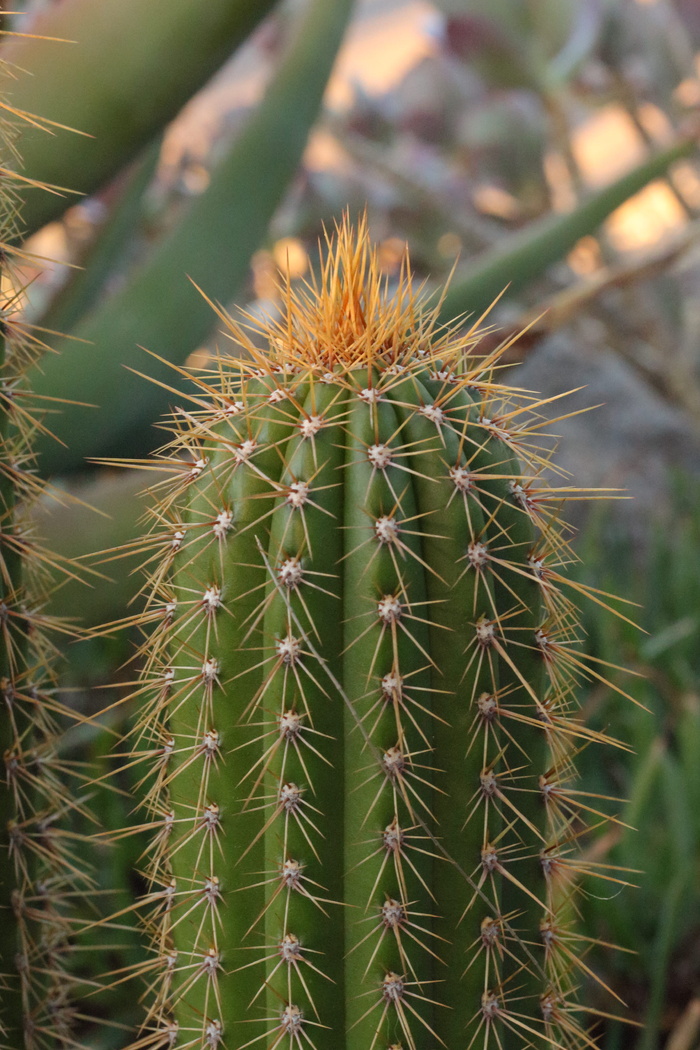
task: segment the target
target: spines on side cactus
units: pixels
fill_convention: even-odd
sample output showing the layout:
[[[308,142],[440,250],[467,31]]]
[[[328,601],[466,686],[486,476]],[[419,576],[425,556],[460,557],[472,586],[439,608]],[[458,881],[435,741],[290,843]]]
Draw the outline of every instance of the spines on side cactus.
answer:
[[[2,264],[2,287],[0,291],[0,754],[3,762],[0,777],[0,1049],[12,1050],[65,1050],[76,1045],[71,1030],[70,979],[67,959],[71,926],[66,904],[82,878],[71,835],[63,825],[68,814],[76,805],[74,772],[61,757],[58,725],[65,713],[55,694],[55,653],[48,629],[57,626],[43,612],[51,569],[61,567],[61,559],[42,549],[32,532],[28,510],[44,488],[33,473],[32,438],[41,425],[31,412],[31,394],[23,378],[44,348],[15,318],[18,281],[10,274],[15,251],[7,246],[16,232],[20,188],[29,181],[15,172],[13,141],[16,122],[29,117],[16,111],[5,100],[4,90],[10,74],[0,64],[0,256]]]
[[[357,1050],[594,1046],[575,990],[589,975],[585,942],[574,929],[576,876],[590,868],[577,857],[587,814],[598,820],[597,802],[576,790],[576,749],[600,737],[578,718],[574,694],[579,679],[605,675],[577,651],[575,601],[584,589],[564,593],[562,567],[570,557],[558,511],[568,487],[546,486],[550,462],[535,399],[495,382],[499,353],[479,358],[477,328],[460,337],[417,299],[406,260],[395,290],[382,277],[363,222],[356,235],[347,220],[337,232],[318,279],[298,289],[285,286],[283,319],[263,326],[270,348],[261,354],[240,326],[221,315],[241,353],[199,377],[188,409],[177,413],[162,467],[172,476],[154,489],[145,662],[131,762],[143,762],[149,820],[158,828],[147,863],[152,892],[141,904],[152,936],[149,1016],[133,1048],[306,1047]]]

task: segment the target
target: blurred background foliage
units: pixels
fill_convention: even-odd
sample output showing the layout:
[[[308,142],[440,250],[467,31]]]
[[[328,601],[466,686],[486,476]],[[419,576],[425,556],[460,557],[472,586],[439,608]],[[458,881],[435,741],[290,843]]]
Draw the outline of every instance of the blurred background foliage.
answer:
[[[585,859],[618,864],[634,889],[591,879],[581,908],[591,941],[589,997],[599,1010],[637,1023],[591,1016],[603,1050],[690,1050],[700,1047],[700,178],[697,149],[700,122],[700,7],[695,0],[206,0],[29,0],[0,15],[3,27],[74,42],[5,38],[2,51],[16,74],[11,103],[56,122],[52,133],[34,128],[19,141],[27,176],[54,184],[52,195],[27,188],[19,310],[46,340],[47,352],[31,382],[45,409],[55,440],[39,436],[38,468],[53,481],[37,527],[63,555],[117,546],[123,555],[96,566],[112,580],[88,587],[69,581],[58,591],[52,611],[92,625],[127,617],[138,585],[134,549],[148,476],[109,465],[112,458],[146,456],[160,441],[157,418],[175,407],[188,370],[205,367],[228,344],[198,288],[227,308],[274,312],[278,307],[274,274],[279,266],[301,280],[314,263],[325,224],[365,208],[390,282],[408,242],[414,267],[430,292],[455,270],[442,315],[480,314],[498,296],[481,344],[486,350],[528,328],[508,352],[508,382],[551,395],[581,387],[553,416],[600,404],[595,413],[556,421],[561,460],[577,484],[627,489],[634,499],[572,503],[580,579],[638,602],[639,631],[594,605],[585,610],[585,645],[593,655],[641,674],[624,682],[648,713],[592,684],[582,703],[593,724],[604,725],[633,750],[583,750],[581,790],[608,797],[619,822],[593,831]],[[122,968],[147,963],[138,939],[119,923],[88,951],[93,933],[75,937],[76,968],[86,977],[83,1044],[105,1050],[126,1046],[140,1009]],[[78,708],[94,712],[128,686],[137,639],[128,629],[74,645],[66,654],[65,684]],[[142,845],[130,835],[109,848],[91,827],[91,856],[96,883],[118,911],[138,892]],[[98,778],[93,800],[102,823],[131,822],[133,785],[126,772],[114,789]],[[114,762],[101,736],[84,728],[65,745],[106,776]],[[105,719],[112,728],[130,713],[117,705]],[[606,984],[625,1002],[626,1010],[602,990]]]

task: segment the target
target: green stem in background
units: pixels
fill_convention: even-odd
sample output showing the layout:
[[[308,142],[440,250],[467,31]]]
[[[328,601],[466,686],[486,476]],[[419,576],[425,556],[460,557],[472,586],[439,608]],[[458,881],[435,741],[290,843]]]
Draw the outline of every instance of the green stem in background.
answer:
[[[246,279],[250,257],[263,238],[272,215],[301,158],[310,128],[315,120],[330,71],[352,8],[351,0],[311,0],[295,29],[294,39],[263,100],[212,175],[209,187],[191,206],[177,227],[156,247],[151,257],[131,274],[125,287],[87,316],[70,334],[88,342],[58,341],[62,360],[47,356],[31,378],[37,392],[72,401],[80,390],[80,401],[100,406],[99,417],[93,410],[70,405],[52,424],[55,433],[70,446],[69,450],[50,440],[39,440],[42,470],[50,474],[79,467],[86,456],[140,453],[151,449],[153,438],[150,425],[158,413],[166,410],[172,395],[126,370],[131,368],[172,385],[173,369],[145,355],[141,346],[180,364],[211,330],[211,310],[186,275],[216,300],[228,301]]]
[[[20,110],[41,114],[43,121],[54,121],[79,133],[55,130],[56,139],[47,138],[47,132],[27,126],[17,140],[26,170],[38,181],[70,189],[70,193],[92,194],[114,176],[166,125],[272,8],[273,0],[161,0],[64,0],[50,6],[32,21],[31,32],[72,42],[59,47],[47,40],[10,37],[3,47],[3,56],[8,64],[33,74],[19,79],[12,89],[11,103]],[[33,191],[27,194],[21,220],[25,233],[32,233],[49,221],[59,217],[75,198]]]
[[[142,214],[143,198],[157,167],[163,138],[159,134],[145,149],[132,166],[121,174],[112,190],[109,213],[105,221],[97,230],[92,243],[78,261],[78,268],[71,270],[66,282],[52,300],[47,311],[37,320],[42,328],[57,332],[69,331],[94,307],[110,277],[128,264],[127,252],[133,244],[133,238]]]
[[[670,146],[652,156],[605,188],[591,195],[572,212],[548,215],[520,231],[503,239],[500,244],[479,256],[462,271],[458,271],[443,301],[441,315],[446,322],[466,312],[477,317],[505,290],[506,296],[516,295],[552,264],[563,259],[579,239],[594,232],[617,208],[655,179],[663,175],[674,163],[691,155],[697,148],[697,134],[688,134],[681,137]]]
[[[700,841],[700,764],[695,761],[695,757],[700,753],[700,698],[690,691],[682,700],[682,708],[679,718],[679,729],[677,737],[684,779],[687,789],[687,796],[690,803],[692,827],[696,842]],[[698,621],[696,618],[689,636],[694,639],[698,629]]]
[[[661,1029],[665,995],[667,986],[669,961],[677,935],[677,929],[682,917],[682,907],[687,897],[687,892],[695,875],[694,865],[688,864],[675,872],[667,887],[661,906],[656,937],[651,954],[650,995],[644,1018],[642,1036],[635,1050],[656,1050]]]
[[[685,906],[696,876],[691,808],[685,796],[685,785],[680,764],[663,744],[660,753],[660,789],[669,821],[673,863],[673,876],[667,886],[661,905],[654,942],[649,953],[650,970],[649,974],[650,982],[648,1003],[644,1016],[643,1032],[636,1050],[655,1050],[662,1029],[665,998],[669,976],[669,965],[674,948],[678,942]]]

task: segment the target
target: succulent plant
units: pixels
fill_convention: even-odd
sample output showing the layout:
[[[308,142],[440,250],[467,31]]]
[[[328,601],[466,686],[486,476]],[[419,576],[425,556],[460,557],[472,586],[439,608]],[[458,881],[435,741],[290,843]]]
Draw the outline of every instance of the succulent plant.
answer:
[[[73,572],[68,565],[40,545],[33,533],[28,510],[45,488],[35,475],[31,439],[44,426],[32,410],[32,396],[25,380],[26,371],[46,347],[15,318],[20,277],[11,273],[17,257],[9,245],[17,229],[19,191],[30,180],[16,171],[15,137],[20,119],[42,122],[14,110],[3,95],[10,73],[0,65],[0,137],[4,166],[0,171],[0,255],[3,281],[0,296],[0,750],[3,759],[0,780],[0,1047],[7,1050],[34,1050],[75,1046],[71,1036],[70,982],[67,962],[70,927],[67,904],[78,883],[87,886],[90,875],[78,871],[71,834],[63,825],[68,813],[76,808],[74,771],[60,754],[59,724],[66,713],[55,694],[55,652],[50,631],[61,626],[44,613],[50,571]]]
[[[151,891],[138,905],[151,935],[150,1010],[135,1047],[240,1048],[251,1045],[363,1048],[593,1046],[575,990],[592,972],[585,962],[586,940],[575,932],[577,878],[582,871],[624,882],[624,878],[578,856],[587,816],[600,823],[599,801],[576,789],[576,750],[604,738],[580,720],[574,696],[579,679],[605,681],[605,667],[588,662],[578,649],[575,600],[585,595],[605,605],[602,595],[563,577],[570,554],[559,510],[571,487],[544,479],[554,471],[535,397],[495,381],[501,351],[479,356],[479,321],[464,335],[438,321],[440,305],[421,302],[406,258],[396,288],[382,275],[363,220],[356,234],[347,218],[330,240],[320,276],[299,287],[283,286],[286,311],[278,321],[237,323],[219,311],[238,354],[197,375],[188,408],[174,412],[171,442],[159,460],[166,479],[154,486],[144,621],[149,627],[128,765],[141,765],[147,823],[156,829],[146,865]],[[251,326],[267,338],[264,354],[248,334]]]

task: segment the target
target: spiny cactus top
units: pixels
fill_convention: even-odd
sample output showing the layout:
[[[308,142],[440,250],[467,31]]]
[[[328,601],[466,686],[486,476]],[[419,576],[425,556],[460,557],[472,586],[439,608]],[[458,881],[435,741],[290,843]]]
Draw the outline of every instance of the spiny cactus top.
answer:
[[[150,627],[131,759],[146,766],[142,782],[154,836],[146,867],[152,891],[141,905],[152,935],[148,1018],[133,1047],[394,1050],[593,1046],[575,991],[592,974],[573,924],[576,875],[586,868],[576,847],[597,804],[576,788],[573,760],[578,748],[598,738],[576,715],[577,681],[604,675],[576,650],[576,590],[563,591],[563,566],[570,558],[558,512],[568,486],[548,486],[543,475],[552,470],[535,398],[495,382],[500,351],[479,357],[477,326],[463,336],[441,326],[413,288],[407,259],[395,287],[383,278],[363,222],[356,234],[346,220],[329,243],[321,275],[296,288],[283,284],[281,317],[261,325],[265,350],[222,313],[237,353],[198,377],[187,408],[176,412],[163,464],[167,479],[155,486],[145,620]]]

